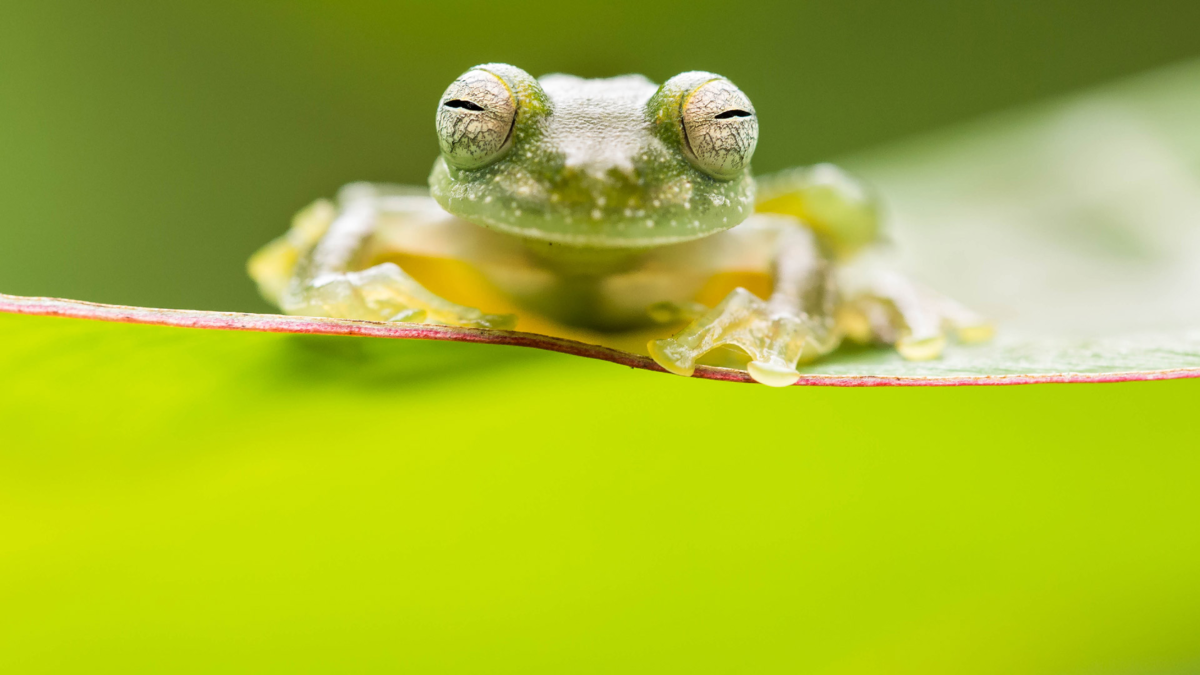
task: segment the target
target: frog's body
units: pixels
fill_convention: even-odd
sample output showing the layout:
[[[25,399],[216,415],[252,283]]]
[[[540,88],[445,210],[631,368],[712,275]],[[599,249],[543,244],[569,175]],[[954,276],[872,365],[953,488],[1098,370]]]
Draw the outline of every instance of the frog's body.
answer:
[[[492,63],[468,71],[451,85],[439,104],[436,124],[442,151],[430,177],[430,190],[366,184],[347,185],[335,205],[322,200],[298,215],[289,233],[257,253],[250,268],[264,295],[290,313],[386,321],[419,321],[497,329],[514,328],[513,314],[488,314],[435,295],[410,274],[405,260],[450,259],[466,262],[515,304],[566,325],[618,332],[644,325],[692,322],[675,336],[650,342],[649,353],[669,371],[690,375],[697,358],[724,344],[739,347],[750,355],[749,371],[757,380],[778,386],[797,380],[796,364],[833,350],[844,336],[893,343],[909,358],[931,358],[940,353],[947,327],[974,339],[987,333],[986,324],[964,308],[887,272],[848,273],[841,263],[878,238],[876,199],[858,183],[830,164],[794,170],[755,184],[748,167],[759,133],[751,101],[725,78],[697,71],[676,76],[660,88],[639,75],[591,81],[557,74],[536,80],[515,67]],[[714,278],[737,279],[760,274],[770,279],[766,300],[738,286],[710,309],[696,302],[712,292]]]

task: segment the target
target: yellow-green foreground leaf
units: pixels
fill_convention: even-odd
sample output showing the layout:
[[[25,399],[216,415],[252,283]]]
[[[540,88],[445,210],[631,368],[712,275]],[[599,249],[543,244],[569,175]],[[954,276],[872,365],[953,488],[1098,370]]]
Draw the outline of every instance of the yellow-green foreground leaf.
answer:
[[[1200,660],[1194,627],[1200,623],[1200,495],[1192,419],[1200,380],[1063,386],[779,390],[679,378],[548,352],[459,343],[198,330],[0,314],[0,608],[0,650],[9,672],[829,672],[1175,672]]]
[[[807,368],[797,385],[862,386],[935,386],[1105,382],[1176,379],[1200,377],[1200,332],[1084,340],[991,340],[988,344],[956,349],[936,361],[908,362],[891,350],[847,347]],[[389,323],[321,318],[127,307],[50,298],[26,298],[0,294],[0,312],[187,328],[335,336],[430,340],[528,347],[599,360],[652,371],[666,372],[648,357],[602,346],[539,334],[406,323]],[[692,377],[739,382],[753,382],[744,370],[699,366]]]

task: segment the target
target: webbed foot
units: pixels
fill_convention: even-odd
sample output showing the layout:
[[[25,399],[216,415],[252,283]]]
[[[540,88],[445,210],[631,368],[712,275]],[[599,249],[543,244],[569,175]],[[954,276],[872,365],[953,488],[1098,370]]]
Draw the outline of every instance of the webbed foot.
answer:
[[[430,292],[394,263],[384,263],[359,271],[321,274],[307,283],[293,282],[281,299],[281,307],[290,314],[296,314],[382,321],[421,322],[453,326],[511,331],[516,325],[516,316],[509,314],[485,314],[481,310],[452,303]]]
[[[982,342],[992,338],[994,325],[982,316],[946,296],[914,283],[901,275],[890,271],[875,271],[869,277],[838,311],[838,324],[847,337],[859,343],[875,342],[893,345],[899,354],[907,360],[919,361],[939,358],[946,344],[948,332],[952,334],[962,343]]]
[[[778,387],[793,385],[800,377],[796,367],[799,362],[811,360],[831,350],[836,343],[831,320],[822,317],[812,318],[803,313],[783,310],[741,288],[736,288],[718,305],[672,337],[648,343],[649,353],[658,364],[673,373],[689,377],[694,371],[697,360],[707,352],[724,345],[737,346],[752,357],[747,369],[754,380],[767,385]]]

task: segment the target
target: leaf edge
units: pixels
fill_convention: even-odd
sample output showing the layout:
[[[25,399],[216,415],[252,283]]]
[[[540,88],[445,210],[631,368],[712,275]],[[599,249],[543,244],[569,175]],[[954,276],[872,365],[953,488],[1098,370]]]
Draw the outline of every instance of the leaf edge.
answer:
[[[387,323],[359,320],[267,314],[168,309],[115,305],[60,298],[19,296],[0,294],[0,313],[54,317],[194,329],[433,340],[525,347],[603,361],[638,369],[670,374],[650,358],[598,345],[527,332],[476,329],[426,324]],[[1158,370],[1093,373],[1064,372],[1054,373],[956,376],[896,376],[804,374],[794,386],[874,387],[881,386],[986,386],[1061,383],[1098,383],[1200,378],[1200,367]],[[746,371],[709,366],[697,366],[693,377],[730,382],[754,383]]]

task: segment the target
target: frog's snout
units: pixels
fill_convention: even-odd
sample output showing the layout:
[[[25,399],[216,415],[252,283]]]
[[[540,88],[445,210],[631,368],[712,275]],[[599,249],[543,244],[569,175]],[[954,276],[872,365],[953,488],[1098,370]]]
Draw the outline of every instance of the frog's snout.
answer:
[[[599,176],[613,170],[627,172],[635,169],[635,164],[640,156],[643,160],[648,159],[645,146],[646,139],[631,139],[619,130],[606,130],[610,133],[598,133],[593,137],[575,139],[571,142],[561,144],[560,152],[564,162],[564,169],[584,172]]]
[[[628,209],[642,209],[648,201],[646,195],[647,185],[638,169],[631,164],[603,163],[590,163],[582,165],[565,166],[548,188],[550,206],[579,212],[580,216],[595,219],[598,213],[610,218],[618,216]]]

